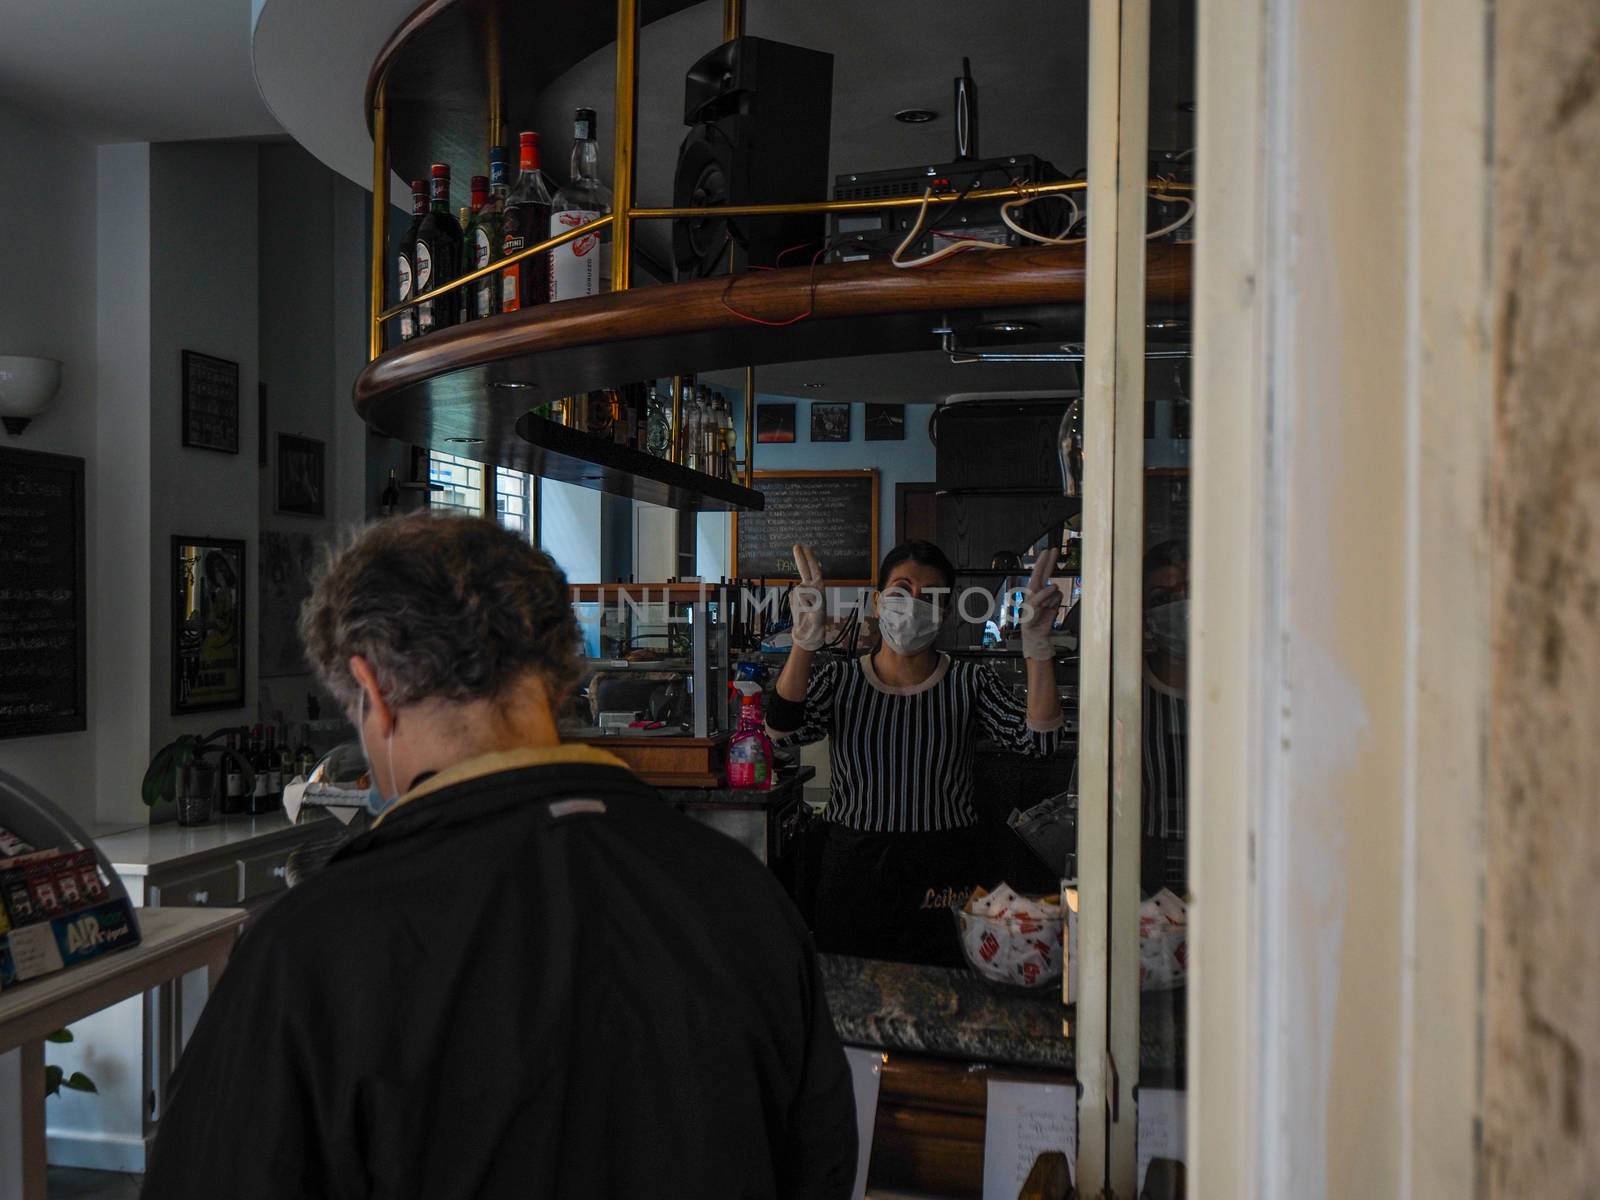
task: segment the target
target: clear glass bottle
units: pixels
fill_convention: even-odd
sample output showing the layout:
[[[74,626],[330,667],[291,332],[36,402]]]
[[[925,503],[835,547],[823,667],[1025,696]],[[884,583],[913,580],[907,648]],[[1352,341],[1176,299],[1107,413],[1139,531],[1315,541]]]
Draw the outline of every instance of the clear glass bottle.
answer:
[[[598,178],[598,146],[595,136],[595,111],[581,107],[575,111],[570,181],[557,192],[551,204],[549,227],[550,237],[611,212],[612,194]],[[551,251],[548,299],[555,301],[596,294],[610,289],[611,265],[611,241],[609,228],[573,240]]]
[[[651,385],[647,398],[647,431],[645,449],[653,455],[664,458],[669,457],[671,448],[670,403],[657,386]]]

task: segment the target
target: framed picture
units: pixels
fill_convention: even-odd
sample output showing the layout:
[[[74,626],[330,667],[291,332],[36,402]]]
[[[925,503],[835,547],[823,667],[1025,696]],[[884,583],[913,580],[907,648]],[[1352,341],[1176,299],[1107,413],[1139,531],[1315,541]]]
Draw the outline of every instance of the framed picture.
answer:
[[[905,440],[905,407],[900,404],[879,404],[867,403],[864,407],[864,440],[871,441]]]
[[[87,672],[85,459],[0,447],[0,739],[86,730],[87,726]]]
[[[810,405],[811,431],[810,441],[815,442],[848,442],[850,438],[850,405],[842,403],[829,403],[815,402]]]
[[[171,714],[175,715],[241,707],[245,704],[246,628],[245,543],[239,540],[178,535],[171,538],[171,563],[173,589]]]
[[[182,353],[182,445],[234,454],[239,453],[239,367],[237,363],[184,349]]]
[[[276,512],[319,518],[325,516],[325,443],[319,440],[283,434],[277,437]]]
[[[756,408],[757,443],[794,443],[796,439],[796,405],[792,403],[759,403]]]

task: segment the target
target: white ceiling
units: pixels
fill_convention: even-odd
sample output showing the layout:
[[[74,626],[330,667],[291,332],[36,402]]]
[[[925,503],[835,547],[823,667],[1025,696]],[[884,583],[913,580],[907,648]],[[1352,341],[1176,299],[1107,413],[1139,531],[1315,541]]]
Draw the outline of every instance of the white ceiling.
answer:
[[[0,101],[94,143],[264,137],[282,133],[258,92],[251,69],[251,0],[0,0]]]

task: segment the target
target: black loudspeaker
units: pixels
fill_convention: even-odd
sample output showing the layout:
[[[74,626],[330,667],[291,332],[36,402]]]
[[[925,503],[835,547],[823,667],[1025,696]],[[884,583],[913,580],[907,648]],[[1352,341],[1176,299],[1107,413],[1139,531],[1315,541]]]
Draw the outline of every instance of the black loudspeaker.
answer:
[[[685,123],[691,129],[680,148],[674,183],[674,207],[816,201],[827,197],[833,55],[756,37],[741,37],[721,45],[691,66],[686,78]],[[673,246],[677,279],[697,278],[750,266],[805,265],[825,241],[825,221],[821,215],[786,215],[756,218],[700,218],[674,221]]]

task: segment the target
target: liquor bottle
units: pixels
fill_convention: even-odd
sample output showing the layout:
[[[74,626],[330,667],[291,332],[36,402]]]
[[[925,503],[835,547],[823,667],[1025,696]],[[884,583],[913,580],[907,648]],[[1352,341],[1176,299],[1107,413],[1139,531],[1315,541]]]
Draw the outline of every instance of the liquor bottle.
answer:
[[[719,477],[725,480],[731,480],[733,476],[733,467],[737,454],[737,440],[727,396],[720,396],[718,402],[718,424],[720,439],[721,460],[719,466]]]
[[[571,181],[557,192],[552,203],[549,227],[551,236],[594,220],[611,211],[612,194],[598,179],[598,148],[595,136],[595,111],[581,107],[575,111],[573,148],[571,154]],[[551,252],[549,298],[554,301],[596,294],[610,289],[610,228],[569,241]]]
[[[247,810],[252,815],[268,811],[270,804],[268,799],[269,779],[268,767],[262,744],[262,728],[259,724],[251,728],[249,760],[254,776],[254,783]]]
[[[618,388],[611,388],[607,393],[610,403],[612,418],[612,435],[615,443],[624,446],[631,445],[635,424],[630,406],[623,390]]]
[[[670,405],[657,386],[651,385],[647,397],[647,429],[644,448],[650,453],[658,457],[666,458],[670,456],[671,439],[670,416]]]
[[[244,784],[239,755],[241,751],[239,731],[230,730],[226,737],[226,746],[229,753],[225,757],[224,776],[225,782],[221,810],[224,815],[233,815],[243,812],[246,808],[244,792]]]
[[[550,189],[540,166],[539,135],[529,131],[519,134],[519,174],[515,185],[507,196],[502,221],[501,257],[505,257],[543,240],[549,227],[551,208]],[[549,254],[540,254],[504,270],[501,274],[501,311],[510,312],[542,302],[548,295]]]
[[[476,270],[491,264],[500,254],[505,203],[510,190],[507,178],[506,150],[503,146],[490,149],[490,170],[487,196],[477,207],[466,236],[469,269]],[[493,275],[470,285],[470,313],[473,320],[500,312],[498,277]],[[474,197],[479,177],[474,177]]]
[[[315,768],[317,759],[311,745],[309,725],[302,725],[299,744],[295,753],[296,767],[296,775],[308,779]]]
[[[411,183],[413,203],[413,219],[402,239],[398,257],[398,275],[397,300],[402,302],[410,298],[414,291],[414,260],[416,236],[420,224],[428,209],[428,187],[422,180],[415,180]],[[406,342],[417,335],[415,310],[407,308],[399,317],[401,339]]]
[[[286,786],[293,781],[296,771],[296,753],[290,742],[291,733],[289,725],[285,722],[279,726],[283,731],[283,739],[279,747],[279,756],[281,767],[281,775],[282,783]],[[280,710],[279,715],[280,722],[284,719]]]
[[[417,230],[414,266],[416,294],[420,294],[449,282],[459,276],[462,257],[463,237],[461,229],[449,207],[450,169],[448,164],[434,163],[431,169],[430,205]],[[420,335],[455,324],[459,318],[459,296],[452,292],[417,305],[417,327]]]
[[[720,422],[720,397],[708,388],[705,397],[706,414],[705,423],[702,433],[702,450],[707,466],[703,469],[714,477],[720,477],[722,466],[722,438]]]
[[[687,389],[683,404],[683,426],[685,459],[684,464],[692,470],[705,471],[704,459],[701,451],[702,439],[703,413],[701,407],[699,388]]]
[[[262,811],[269,811],[281,805],[283,792],[282,762],[276,742],[276,727],[269,725],[266,734],[264,757],[268,775],[267,808]]]
[[[399,511],[400,503],[400,495],[397,482],[395,469],[391,467],[388,480],[380,496],[380,515],[386,517],[394,515]]]

